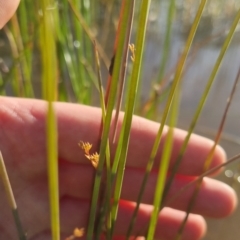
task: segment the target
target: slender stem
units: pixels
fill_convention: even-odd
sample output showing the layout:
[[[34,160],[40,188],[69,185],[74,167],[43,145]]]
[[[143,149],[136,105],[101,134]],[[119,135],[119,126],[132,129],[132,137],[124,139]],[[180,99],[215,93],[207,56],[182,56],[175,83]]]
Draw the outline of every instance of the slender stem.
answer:
[[[97,47],[100,55],[103,61],[106,66],[109,66],[110,62],[105,52],[101,46],[101,44],[95,39],[94,34],[88,26],[83,17],[76,9],[74,6],[74,5],[71,0],[68,0],[69,3],[73,12],[77,18],[83,28],[85,32],[93,44],[95,40],[95,42]]]
[[[238,24],[240,17],[240,9],[234,21],[226,39],[219,54],[218,58],[213,69],[209,78],[206,86],[194,115],[193,119],[188,130],[188,133],[184,140],[184,141],[181,147],[180,152],[171,171],[171,174],[167,183],[166,186],[164,195],[166,196],[170,188],[172,182],[180,164],[181,164],[182,159],[185,152],[191,135],[194,129],[205,103],[208,95],[217,73],[220,67],[220,65],[230,44],[236,28]]]
[[[240,159],[240,154],[238,154],[229,159],[225,162],[217,166],[210,169],[199,176],[194,180],[190,182],[179,190],[172,198],[165,202],[165,203],[163,207],[171,205],[171,203],[175,200],[182,194],[190,187],[195,184],[199,181],[205,177],[210,175],[217,171],[218,170]]]
[[[124,47],[125,38],[126,32],[126,27],[127,21],[125,20],[121,26],[120,32],[121,32],[119,39],[119,44],[116,53],[115,65],[113,71],[113,78],[109,92],[109,100],[106,106],[106,114],[105,123],[103,126],[102,136],[101,140],[99,158],[99,163],[96,171],[96,175],[94,181],[93,193],[92,198],[90,211],[89,216],[89,220],[87,232],[86,237],[87,240],[93,240],[93,235],[96,216],[98,202],[102,176],[103,172],[103,169],[105,161],[106,151],[110,129],[111,122],[112,118],[112,114],[115,103],[116,96],[118,84],[118,77],[120,73],[121,62],[121,58]],[[130,11],[130,6],[126,5],[126,11],[124,11],[124,18],[128,18]]]
[[[113,175],[117,168],[117,173],[116,182],[113,200],[112,215],[112,232],[114,229],[114,225],[115,225],[118,212],[118,206],[121,193],[125,167],[129,141],[133,114],[134,112],[137,94],[141,69],[144,46],[146,33],[146,29],[149,10],[151,1],[142,1],[141,7],[137,31],[136,40],[136,54],[135,59],[133,63],[133,69],[130,81],[129,89],[127,95],[126,112],[124,117],[123,124],[121,131],[120,136],[123,140],[121,143],[121,151],[117,147],[117,152],[119,152],[119,159],[115,160],[114,158],[114,164],[112,169]]]
[[[0,154],[0,176],[2,179],[3,184],[6,192],[9,205],[12,210],[12,212],[15,223],[18,233],[19,240],[26,240],[26,236],[21,223],[16,203],[11,186],[7,172],[2,155],[1,151]]]
[[[213,158],[214,151],[220,139],[223,128],[226,121],[227,114],[233,98],[237,85],[238,82],[240,78],[240,66],[239,69],[233,85],[232,90],[230,94],[230,96],[227,100],[227,104],[225,108],[224,112],[218,131],[215,139],[214,144],[209,153],[206,160],[205,159],[204,167],[203,171],[206,171],[209,167],[212,161],[212,156]],[[196,183],[196,187],[191,198],[187,208],[186,215],[178,231],[176,239],[181,239],[182,233],[186,224],[188,217],[195,204],[198,194],[200,190],[203,178],[199,178],[199,179]]]
[[[175,92],[179,83],[181,79],[186,60],[196,32],[198,25],[200,21],[203,10],[206,3],[206,0],[202,0],[197,13],[191,29],[186,43],[182,54],[178,62],[176,71],[171,88],[167,101],[163,114],[161,122],[152,150],[146,167],[146,171],[142,182],[138,197],[137,202],[136,208],[138,209],[140,205],[147,182],[149,176],[152,169],[157,152],[160,144],[161,138],[166,121],[174,98]],[[165,190],[164,193],[163,200],[165,197]]]
[[[41,37],[41,46],[43,73],[42,87],[43,89],[43,97],[47,102],[48,112],[47,110],[46,129],[46,136],[48,168],[48,176],[49,194],[51,226],[52,240],[60,240],[60,217],[59,206],[58,165],[58,147],[57,138],[58,134],[57,129],[57,124],[53,103],[57,98],[57,73],[56,40],[57,19],[56,4],[53,0],[41,0],[43,16],[42,14]]]

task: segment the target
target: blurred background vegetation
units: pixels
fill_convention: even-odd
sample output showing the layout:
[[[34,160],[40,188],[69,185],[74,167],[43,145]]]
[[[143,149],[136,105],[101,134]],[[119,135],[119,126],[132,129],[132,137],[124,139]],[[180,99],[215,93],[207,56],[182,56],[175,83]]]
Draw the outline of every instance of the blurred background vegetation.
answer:
[[[16,14],[0,33],[0,94],[3,95],[36,98],[43,98],[44,87],[42,83],[43,73],[42,68],[45,63],[56,72],[57,90],[57,100],[100,106],[99,94],[97,90],[97,69],[92,40],[96,39],[101,60],[101,68],[103,85],[106,86],[108,71],[113,53],[113,46],[116,32],[121,1],[117,0],[92,0],[52,1],[49,11],[55,9],[55,27],[52,33],[56,53],[54,61],[46,63],[45,42],[42,36],[43,30],[41,24],[43,17],[42,5],[40,0],[22,0]],[[159,1],[153,0],[149,15],[146,41],[144,51],[144,63],[142,67],[136,114],[159,121],[167,94],[170,88],[177,63],[197,10],[200,1],[194,0]],[[181,101],[179,111],[178,127],[187,129],[207,81],[221,48],[227,33],[240,6],[240,0],[209,0],[205,9],[188,57],[181,87]],[[240,63],[240,26],[238,25],[234,38],[220,69],[213,87],[209,95],[208,100],[199,120],[195,131],[210,138],[214,138],[233,82]],[[221,143],[225,148],[229,157],[239,152],[240,140],[240,119],[239,103],[240,91],[238,87],[234,101],[229,112]],[[210,227],[205,240],[235,240],[239,238],[238,223],[240,215],[240,209],[234,215],[226,220],[208,221]],[[240,175],[237,164],[233,164],[221,175],[220,179],[234,186],[239,192]],[[140,4],[136,3],[131,42],[135,43],[136,25]],[[130,62],[128,73],[132,67]]]
[[[72,0],[72,4],[79,15],[79,19],[75,16],[74,12],[67,0],[53,2],[51,8],[57,9],[57,18],[55,43],[57,48],[57,61],[59,100],[73,101],[88,104],[97,104],[98,97],[94,95],[94,85],[97,81],[94,53],[93,47],[89,35],[100,43],[101,48],[103,79],[105,81],[107,72],[112,56],[115,33],[117,26],[120,7],[120,1],[114,0],[104,0],[96,1],[86,0],[82,1]],[[0,89],[2,94],[6,93],[9,95],[42,98],[41,86],[42,73],[41,34],[40,23],[42,18],[41,1],[22,0],[17,13],[6,27],[1,31],[0,40]],[[158,94],[159,88],[163,88],[157,84],[164,80],[168,81],[173,70],[196,13],[200,1],[186,0],[177,0],[171,14],[169,17],[169,1],[156,1],[152,1],[149,19],[145,52],[145,62],[142,74],[143,89],[141,95],[141,106],[148,100],[149,92]],[[197,59],[196,54],[210,46],[213,49],[219,48],[240,4],[238,0],[227,1],[223,0],[210,0],[207,4],[193,45],[192,58]],[[168,43],[164,43],[165,36],[169,36]],[[140,11],[137,3],[135,12]],[[172,24],[168,23],[170,16],[172,19]],[[132,36],[134,42],[134,28]],[[167,82],[162,85],[167,86]]]

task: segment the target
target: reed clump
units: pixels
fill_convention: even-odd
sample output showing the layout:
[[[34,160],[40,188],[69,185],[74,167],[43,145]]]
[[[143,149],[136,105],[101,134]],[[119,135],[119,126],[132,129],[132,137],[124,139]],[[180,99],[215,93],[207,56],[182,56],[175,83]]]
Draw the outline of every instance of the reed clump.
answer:
[[[153,209],[151,217],[142,234],[149,240],[153,240],[159,213],[166,203],[166,198],[189,142],[190,136],[194,132],[224,58],[239,25],[240,7],[236,3],[224,31],[214,32],[214,25],[226,19],[215,12],[223,11],[229,3],[214,1],[182,1],[155,1],[92,1],[65,0],[58,2],[47,0],[32,1],[22,0],[17,13],[3,30],[1,39],[7,51],[0,59],[0,86],[1,94],[44,99],[48,102],[47,128],[49,192],[50,198],[52,239],[56,240],[60,239],[58,169],[57,123],[54,108],[54,101],[62,101],[101,106],[102,112],[102,123],[100,131],[100,143],[98,152],[91,154],[92,144],[85,139],[79,139],[79,145],[86,157],[93,165],[95,173],[88,226],[85,230],[76,228],[68,240],[84,236],[88,239],[100,239],[101,235],[108,239],[113,239],[118,212],[127,159],[133,115],[137,114],[161,123],[149,157],[134,211],[125,238],[130,239],[149,176],[152,171],[166,123],[169,127],[158,173],[156,189],[152,205]],[[178,124],[181,96],[185,74],[189,70],[199,51],[218,40],[222,43],[217,57],[190,122],[186,128],[188,132],[181,148],[174,167],[167,178],[170,157],[173,144],[173,130]],[[239,72],[229,96],[228,104],[222,114],[221,123],[216,135],[213,147],[206,160],[202,175],[195,181],[196,187],[188,207],[186,216],[175,239],[181,239],[184,227],[197,197],[203,176],[208,173],[215,147],[219,142],[239,77]],[[151,67],[151,62],[147,61],[149,44],[155,40],[151,32],[160,21],[162,48],[154,49],[158,54],[157,69],[153,75],[151,83],[145,81],[146,69]],[[184,40],[181,50],[176,55],[176,60],[172,65],[170,61],[174,40],[174,28],[185,26],[180,33]],[[207,17],[211,20],[212,28],[208,30],[211,34],[204,38],[200,37],[204,22]],[[117,133],[120,111],[125,112],[118,138]],[[114,155],[110,152],[112,144],[117,147]],[[162,8],[167,13],[161,17]],[[20,230],[19,239],[24,239]],[[178,20],[183,26],[176,25]],[[148,92],[144,91],[147,83]]]

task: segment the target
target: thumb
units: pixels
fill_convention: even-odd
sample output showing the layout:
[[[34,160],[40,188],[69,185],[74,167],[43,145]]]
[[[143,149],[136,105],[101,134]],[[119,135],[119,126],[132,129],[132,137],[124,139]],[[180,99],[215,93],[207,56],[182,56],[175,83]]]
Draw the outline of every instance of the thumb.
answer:
[[[0,0],[0,30],[12,16],[16,10],[18,5],[20,1],[21,0]]]

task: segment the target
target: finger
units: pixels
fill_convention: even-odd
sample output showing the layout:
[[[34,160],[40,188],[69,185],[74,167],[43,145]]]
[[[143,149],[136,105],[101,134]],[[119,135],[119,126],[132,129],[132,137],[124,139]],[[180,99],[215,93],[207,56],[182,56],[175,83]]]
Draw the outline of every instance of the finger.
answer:
[[[180,226],[184,218],[186,213],[181,211],[169,208],[165,208],[159,213],[158,221],[156,227],[155,235],[154,239],[169,240],[175,239]],[[195,240],[199,239],[203,237],[206,231],[206,225],[205,221],[200,215],[190,214],[185,226],[181,239],[186,240]],[[116,226],[116,233],[122,234],[126,233],[129,225],[133,210],[135,207],[135,203],[126,202],[122,201],[120,205],[118,218]],[[140,207],[133,231],[132,230],[133,235],[137,234],[141,236],[142,235],[146,234],[147,227],[149,223],[152,213],[153,208],[151,206],[142,204]]]
[[[197,199],[192,211],[194,213],[200,214],[209,217],[218,218],[225,217],[229,215],[235,210],[237,203],[237,199],[235,191],[230,187],[224,183],[207,177],[203,179]],[[192,197],[196,187],[196,184],[193,184],[173,200],[172,199],[178,192],[181,189],[196,178],[177,175],[171,185],[170,190],[168,194],[165,203],[169,206],[181,210],[186,211],[189,205],[190,200]],[[131,201],[136,201],[139,193],[144,175],[144,172],[134,169],[126,169],[122,193],[122,198]],[[149,177],[142,200],[144,203],[151,204],[153,203],[154,196],[158,174],[157,172],[152,172]]]
[[[12,16],[16,10],[20,0],[0,0],[0,30]]]
[[[75,227],[82,227],[86,230],[88,215],[89,205],[89,201],[79,201],[75,199],[71,198],[66,198],[61,202],[62,216],[62,226],[61,230],[65,235],[69,230],[70,234]],[[174,239],[175,235],[176,235],[182,221],[184,219],[185,213],[180,211],[169,208],[165,208],[160,212],[156,228],[155,239],[161,239],[169,240]],[[134,203],[124,201],[120,201],[119,205],[118,218],[116,224],[114,235],[121,236],[126,236],[127,231],[130,223],[131,217],[135,207]],[[190,215],[185,228],[182,239],[187,240],[195,240],[200,238],[204,235],[206,227],[204,219],[198,215],[190,214]],[[146,233],[147,228],[152,212],[152,207],[142,204],[140,207],[136,221],[136,222],[133,228],[132,235],[135,236],[136,234],[143,235]]]
[[[232,213],[236,207],[237,203],[236,193],[227,185],[219,181],[208,178],[204,178],[194,207],[192,211],[195,213],[210,217],[217,218],[225,217]],[[59,169],[60,183],[60,194],[79,198],[90,199],[91,197],[91,191],[93,184],[93,178],[94,170],[92,166],[82,165],[61,161]],[[166,199],[168,206],[181,210],[186,210],[195,188],[195,184],[186,190],[173,201],[169,205],[168,203],[178,192],[178,191],[195,178],[189,177],[184,177],[177,175],[172,184],[168,195]],[[137,201],[138,196],[141,186],[144,174],[144,172],[137,169],[126,168],[121,197],[121,198],[130,201]],[[153,203],[157,177],[157,172],[152,172],[149,177],[142,200],[143,203],[149,204]]]
[[[16,149],[17,152],[12,154],[20,154],[26,156],[25,161],[29,160],[24,169],[28,172],[28,166],[35,164],[27,154],[32,154],[32,151],[42,154],[45,144],[45,131],[46,103],[43,101],[5,98],[1,98],[1,105],[0,114],[2,115],[1,124],[2,129],[8,129],[5,133],[10,140],[14,142],[14,146],[20,148],[18,145],[22,140],[23,136],[28,141],[26,147],[21,146],[21,149]],[[66,160],[74,162],[80,162],[88,164],[84,157],[84,154],[77,144],[80,140],[89,142],[93,144],[93,152],[97,150],[98,144],[99,131],[101,122],[101,109],[74,104],[60,103],[56,103],[55,107],[58,119],[59,139],[59,156]],[[129,147],[127,166],[132,167],[145,168],[160,124],[134,116],[132,125],[131,136]],[[201,174],[206,157],[212,146],[213,142],[205,138],[193,134],[189,142],[186,152],[183,157],[183,161],[178,170],[179,173],[189,175],[197,175]],[[170,165],[170,171],[178,155],[181,146],[186,135],[186,132],[176,129],[174,132],[174,137],[173,150]],[[225,161],[225,154],[221,147],[217,147],[213,157],[211,167],[215,166]],[[159,163],[167,128],[165,128],[159,150],[156,159],[154,167],[157,168]],[[10,145],[8,146],[8,153],[11,154]],[[115,146],[112,146],[113,153]]]
[[[95,169],[90,165],[82,164],[70,163],[66,161],[60,160],[59,165],[59,176],[60,196],[65,196],[65,195],[78,198],[84,199],[90,201],[92,194],[93,184],[95,172]]]
[[[66,196],[61,198],[60,202],[61,228],[60,227],[61,233],[61,239],[65,239],[70,236],[72,235],[74,229],[77,228],[83,228],[85,233],[86,233],[87,229],[89,214],[89,201],[72,198]],[[47,220],[48,224],[44,229],[40,230],[33,235],[31,235],[30,240],[46,240],[51,239],[51,232],[50,227],[49,220]],[[120,236],[115,236],[114,235],[113,240],[121,240],[126,239],[126,237],[124,238]],[[80,239],[84,240],[86,236],[84,236]],[[138,238],[135,240],[142,240],[144,239]],[[122,234],[122,233],[123,232],[119,231],[118,232]],[[101,238],[102,240],[106,238]]]
[[[1,150],[6,166],[9,171],[10,179],[16,178],[20,176],[26,179],[30,179],[46,173],[47,168],[46,165],[46,149],[45,118],[46,104],[42,101],[21,100],[19,99],[2,97],[0,100],[0,140]],[[40,120],[31,113],[31,106],[36,103],[36,107],[39,107],[44,115]]]
[[[66,142],[66,139],[76,139],[73,141],[81,140],[90,142],[95,146],[99,145],[96,139],[98,139],[101,119],[101,112],[99,109],[85,106],[67,105],[56,105],[57,112],[59,113],[59,124],[60,142],[62,145],[69,146],[70,141]],[[134,117],[132,125],[128,157],[127,166],[134,167],[145,168],[150,155],[157,132],[159,128],[159,124],[139,117]],[[202,173],[204,162],[213,144],[211,140],[193,134],[189,142],[186,152],[183,157],[183,161],[178,170],[179,173],[189,175],[198,175]],[[187,133],[184,131],[177,129],[174,132],[174,140],[173,147],[174,151],[172,153],[170,164],[170,170],[173,167],[183,142]],[[222,148],[218,146],[214,154],[211,167],[218,165],[225,161],[225,154]],[[79,149],[76,148],[76,153],[72,145],[71,157],[68,150],[68,153],[66,147],[62,148],[61,155],[64,158],[72,161],[76,161],[76,156],[79,156]],[[155,167],[157,169],[163,149],[164,141],[167,130],[166,126],[165,129],[155,163]],[[70,112],[76,112],[75,117],[70,119],[74,122],[66,131],[66,122],[69,122]],[[69,111],[67,116],[65,110],[67,106]],[[81,131],[75,127],[80,124]],[[114,152],[116,146],[112,146],[112,151]],[[98,150],[96,148],[91,151]],[[81,118],[81,124],[79,121]]]
[[[42,231],[49,226],[49,203],[47,178],[44,180],[34,181],[27,185],[24,179],[11,179],[11,183],[18,181],[19,185],[18,187],[13,186],[13,190],[16,201],[21,222],[24,232],[26,232],[28,239],[37,233]],[[6,197],[3,195],[0,199],[1,216],[0,219],[0,239],[17,239],[16,225],[15,225],[11,210],[6,201]],[[0,191],[1,193],[5,193],[2,191]],[[2,190],[1,185],[0,190]]]
[[[226,184],[217,180],[209,178],[204,178],[201,185],[199,193],[198,193],[196,201],[192,210],[193,213],[197,213],[207,217],[218,218],[225,217],[233,213],[237,205],[237,198],[236,194],[233,189]],[[168,204],[168,200],[175,196],[176,193],[189,182],[189,179],[181,176],[177,176],[173,184],[167,197],[166,202],[169,206],[178,209],[186,211],[192,198],[196,186],[195,184],[190,187],[174,200]]]

